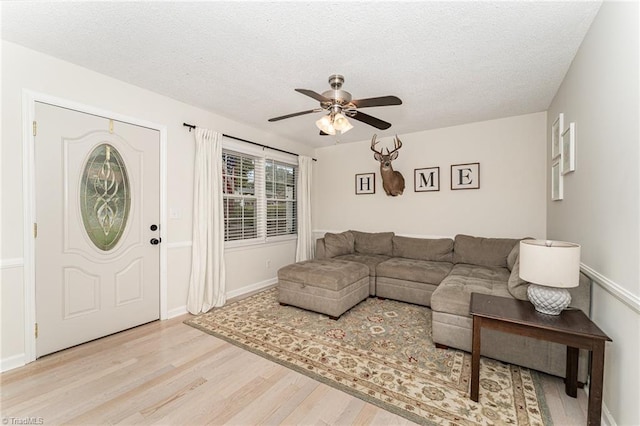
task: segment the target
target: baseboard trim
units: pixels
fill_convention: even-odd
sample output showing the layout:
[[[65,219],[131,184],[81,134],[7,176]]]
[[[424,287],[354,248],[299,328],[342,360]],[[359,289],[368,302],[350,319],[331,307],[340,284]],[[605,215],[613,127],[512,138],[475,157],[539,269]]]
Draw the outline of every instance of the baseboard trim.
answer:
[[[617,424],[614,418],[608,409],[605,403],[603,401],[602,406],[602,412],[601,419],[604,426],[617,426]]]
[[[24,353],[5,358],[0,361],[0,372],[8,371],[26,365],[25,359],[25,355]]]
[[[264,289],[277,283],[278,281],[277,276],[264,281],[245,286],[239,289],[230,291],[226,293],[227,300],[241,296]]]
[[[601,410],[601,421],[603,426],[617,426],[617,423],[608,409],[604,401],[602,401]],[[589,390],[590,386],[589,382],[590,380],[590,376],[582,389],[582,391],[586,394],[587,400],[589,397]]]
[[[582,272],[594,281],[598,285],[620,301],[627,305],[636,312],[640,314],[640,297],[633,294],[618,284],[598,272],[594,269],[583,263],[581,263],[581,268]]]
[[[175,317],[183,315],[188,313],[187,307],[188,306],[185,305],[169,310],[167,314],[167,319],[175,318]]]

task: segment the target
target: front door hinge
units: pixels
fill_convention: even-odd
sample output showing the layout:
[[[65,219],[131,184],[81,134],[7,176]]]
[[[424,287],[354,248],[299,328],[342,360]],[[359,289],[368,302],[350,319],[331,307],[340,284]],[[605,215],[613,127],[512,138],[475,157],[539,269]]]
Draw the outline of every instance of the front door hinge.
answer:
[[[37,122],[34,120],[32,124],[33,128],[33,136],[35,137],[37,133]]]
[[[38,336],[38,323],[35,323],[35,337],[37,340]]]
[[[37,238],[38,230],[38,228],[37,223],[34,223],[33,226],[33,232],[34,238]]]

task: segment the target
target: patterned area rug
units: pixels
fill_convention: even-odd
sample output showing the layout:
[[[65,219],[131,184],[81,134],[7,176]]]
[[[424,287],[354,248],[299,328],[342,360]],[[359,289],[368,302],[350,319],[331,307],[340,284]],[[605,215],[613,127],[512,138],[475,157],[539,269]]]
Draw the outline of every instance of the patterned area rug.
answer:
[[[476,403],[469,399],[471,356],[463,351],[436,349],[431,339],[431,312],[428,308],[395,301],[368,298],[335,321],[323,315],[287,306],[280,306],[277,301],[277,289],[272,289],[190,319],[185,323],[313,378],[415,422],[428,425],[454,424],[459,425],[535,425],[552,424],[536,373],[527,369],[481,357],[480,402]]]

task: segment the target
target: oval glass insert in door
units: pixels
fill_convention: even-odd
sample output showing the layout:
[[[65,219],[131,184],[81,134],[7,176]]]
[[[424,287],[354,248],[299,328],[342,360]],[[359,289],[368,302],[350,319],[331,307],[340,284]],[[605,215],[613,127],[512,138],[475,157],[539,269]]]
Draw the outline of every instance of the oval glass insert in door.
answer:
[[[130,186],[126,167],[122,157],[114,146],[104,143],[95,148],[89,155],[85,165],[81,181],[80,196],[80,206],[84,228],[92,242],[101,250],[106,251],[111,250],[118,242],[122,236],[126,227],[131,203],[130,196]]]

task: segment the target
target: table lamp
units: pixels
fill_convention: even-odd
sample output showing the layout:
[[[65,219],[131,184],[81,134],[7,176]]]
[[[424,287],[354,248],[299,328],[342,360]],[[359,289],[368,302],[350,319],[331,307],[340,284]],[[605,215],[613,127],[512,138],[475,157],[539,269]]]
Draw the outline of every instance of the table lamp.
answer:
[[[558,315],[571,303],[571,296],[567,288],[577,287],[579,283],[580,265],[580,245],[568,242],[543,240],[521,240],[520,245],[520,269],[519,274],[520,278],[531,283],[528,288],[527,293],[529,299],[538,312],[551,315]]]

